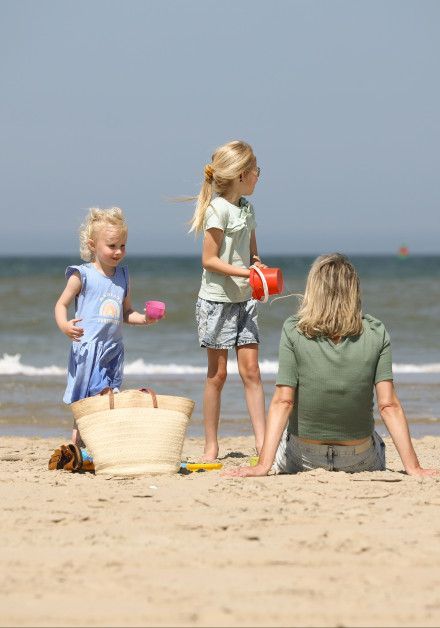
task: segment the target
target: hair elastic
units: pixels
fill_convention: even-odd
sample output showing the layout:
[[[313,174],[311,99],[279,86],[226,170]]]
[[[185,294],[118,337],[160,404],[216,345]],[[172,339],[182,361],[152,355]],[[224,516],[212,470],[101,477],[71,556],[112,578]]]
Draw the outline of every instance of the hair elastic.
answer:
[[[214,172],[211,164],[206,164],[204,168],[205,181],[209,183],[212,182],[213,178],[213,174]]]

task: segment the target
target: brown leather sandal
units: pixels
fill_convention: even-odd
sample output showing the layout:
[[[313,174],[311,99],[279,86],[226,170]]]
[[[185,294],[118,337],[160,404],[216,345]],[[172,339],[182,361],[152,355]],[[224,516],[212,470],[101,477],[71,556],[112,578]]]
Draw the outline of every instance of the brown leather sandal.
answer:
[[[67,464],[71,458],[71,454],[66,445],[62,445],[56,449],[50,458],[48,465],[49,470],[59,470],[64,468],[65,464]]]
[[[63,468],[65,471],[74,472],[81,470],[82,466],[82,456],[80,448],[76,445],[70,443],[67,445],[68,453],[70,453],[70,458]]]
[[[81,450],[77,445],[70,443],[67,445],[61,445],[60,448],[56,449],[49,460],[48,466],[49,470],[60,470],[62,469],[69,472],[74,472],[83,471],[94,472],[94,466],[92,461],[83,461]]]

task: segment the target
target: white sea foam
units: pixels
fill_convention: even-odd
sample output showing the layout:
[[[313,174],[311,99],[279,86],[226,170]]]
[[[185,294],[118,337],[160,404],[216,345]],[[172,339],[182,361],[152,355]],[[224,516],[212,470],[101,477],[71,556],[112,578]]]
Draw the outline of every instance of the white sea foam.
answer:
[[[128,375],[194,375],[206,373],[206,366],[200,366],[188,364],[169,363],[165,364],[149,363],[140,358],[125,364],[124,373]],[[38,367],[22,363],[20,354],[12,355],[4,354],[0,362],[0,375],[48,376],[66,376],[67,369],[56,365]],[[440,373],[440,363],[429,363],[427,364],[393,364],[393,370],[395,374],[433,374]],[[265,375],[276,375],[278,366],[277,361],[267,360],[261,360],[260,365],[261,373]],[[238,374],[237,364],[235,360],[231,360],[228,364],[228,372],[232,374]]]
[[[142,358],[126,364],[123,372],[127,375],[133,375],[146,374],[144,375],[160,374],[171,375],[202,374],[206,374],[206,366],[197,366],[185,364],[178,364],[174,363],[164,364],[145,363]],[[264,360],[260,362],[260,369],[262,373],[269,374],[277,374],[278,363],[276,361]],[[233,360],[228,361],[228,372],[232,374],[238,374],[237,362]]]
[[[5,353],[0,361],[0,375],[17,375],[17,374],[29,376],[44,376],[65,375],[67,371],[66,369],[55,365],[41,367],[37,367],[21,363],[21,354],[11,355]]]
[[[393,372],[398,374],[425,373],[440,373],[440,363],[431,363],[429,364],[393,364]]]

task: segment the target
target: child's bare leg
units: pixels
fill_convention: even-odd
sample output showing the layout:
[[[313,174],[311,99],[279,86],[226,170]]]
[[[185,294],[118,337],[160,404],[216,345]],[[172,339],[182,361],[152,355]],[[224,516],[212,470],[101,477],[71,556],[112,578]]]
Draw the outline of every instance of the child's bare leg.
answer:
[[[75,424],[72,431],[72,443],[79,446],[80,447],[84,447],[85,445],[82,439],[79,431]]]
[[[78,428],[76,424],[76,422],[74,422],[72,433],[72,443],[82,448],[85,448],[85,444],[81,437],[81,435]],[[104,390],[99,394],[110,394],[111,390],[110,388],[108,388]],[[113,392],[119,392],[119,388],[115,388],[114,387]]]
[[[217,436],[219,423],[220,411],[221,392],[227,375],[227,360],[228,350],[207,349],[208,359],[208,366],[207,377],[205,385],[203,405],[205,438],[205,443],[203,461],[212,461],[216,459],[218,455],[218,440]]]
[[[241,345],[236,349],[239,372],[244,385],[246,402],[251,419],[254,432],[257,452],[259,454],[263,445],[265,426],[265,401],[263,388],[258,361],[258,344]]]

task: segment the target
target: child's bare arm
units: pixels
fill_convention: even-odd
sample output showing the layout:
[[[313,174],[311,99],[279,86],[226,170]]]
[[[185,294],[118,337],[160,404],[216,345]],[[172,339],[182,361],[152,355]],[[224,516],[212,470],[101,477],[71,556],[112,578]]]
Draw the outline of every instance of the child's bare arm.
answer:
[[[222,275],[228,275],[232,277],[249,277],[250,272],[248,268],[241,268],[222,261],[219,256],[220,249],[225,235],[221,229],[217,229],[213,227],[212,229],[207,229],[203,242],[202,261],[203,268],[212,272]]]
[[[258,250],[256,236],[255,229],[251,231],[250,246],[250,260],[251,264],[260,268],[267,268],[267,265],[263,264],[258,254]]]
[[[74,319],[68,320],[68,309],[74,299],[79,293],[81,289],[81,281],[79,273],[75,272],[70,276],[64,289],[56,303],[54,312],[56,322],[60,330],[71,339],[75,341],[79,340],[84,335],[84,329],[75,325],[82,319]]]
[[[155,319],[146,318],[145,314],[142,314],[134,310],[132,306],[131,295],[131,290],[129,287],[128,293],[123,303],[123,319],[125,323],[133,325],[147,325],[159,322]]]

